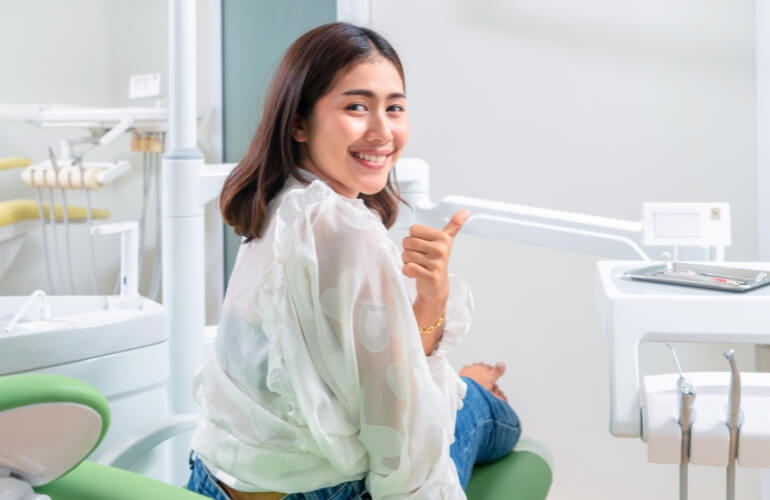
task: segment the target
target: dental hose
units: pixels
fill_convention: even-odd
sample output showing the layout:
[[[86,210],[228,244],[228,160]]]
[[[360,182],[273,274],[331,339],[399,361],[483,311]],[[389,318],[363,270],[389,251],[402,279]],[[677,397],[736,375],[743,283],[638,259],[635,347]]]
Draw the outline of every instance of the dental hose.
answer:
[[[61,281],[62,285],[66,287],[66,283],[62,271],[61,258],[59,254],[58,240],[56,223],[55,208],[55,203],[53,185],[56,184],[48,179],[49,187],[48,191],[49,197],[49,214],[53,232],[52,240],[58,277]],[[57,161],[52,149],[49,146],[48,151],[50,164],[50,168],[54,175],[55,182],[58,171]],[[64,202],[62,211],[65,222],[67,215],[66,213],[67,209],[66,202]],[[71,295],[74,291],[70,289],[69,291]]]
[[[72,264],[71,253],[70,230],[68,216],[68,203],[65,190],[61,187],[61,192],[63,207],[63,219],[65,230],[65,256],[67,267],[70,294],[75,295],[75,289]]]
[[[66,194],[64,188],[60,186],[60,190],[62,198],[62,219],[64,223],[65,231],[65,257],[67,266],[68,282],[68,290],[71,295],[75,295],[74,281],[72,271],[71,249],[70,238],[70,232],[68,216],[68,204]],[[59,170],[57,161],[52,149],[53,148],[48,148],[49,159],[55,175]],[[53,207],[53,190],[51,187],[50,194],[52,199],[51,204]],[[57,263],[59,263],[58,258],[58,246],[57,249]],[[54,225],[54,233],[56,229]]]
[[[141,281],[142,272],[144,263],[144,255],[147,212],[149,193],[151,181],[151,165],[148,165],[148,152],[142,152],[142,196],[141,211],[138,226],[138,244],[139,252],[138,275],[138,280]]]
[[[156,201],[156,223],[155,254],[154,258],[152,279],[150,293],[149,297],[158,302],[160,291],[161,280],[162,240],[162,228],[161,205],[161,157],[159,153],[154,155],[155,159],[155,179]]]
[[[38,211],[41,224],[42,237],[44,256],[46,275],[49,290],[51,294],[56,294],[51,272],[49,249],[47,239],[47,234],[46,219],[44,211],[44,205],[42,200],[41,187],[35,187],[35,190],[38,203]]]
[[[56,274],[61,283],[65,283],[64,277],[62,270],[61,259],[59,253],[55,211],[53,187],[48,189],[49,199],[49,217],[52,228],[52,244],[54,255],[54,260],[56,267]]]
[[[98,289],[95,271],[96,265],[92,228],[92,211],[90,193],[90,188],[85,185],[84,190],[86,205],[86,221],[88,233],[89,247],[89,253],[90,263],[89,267],[90,271],[90,278],[93,294],[98,296]],[[82,162],[79,159],[77,163],[82,178],[84,178],[84,170],[82,166]]]

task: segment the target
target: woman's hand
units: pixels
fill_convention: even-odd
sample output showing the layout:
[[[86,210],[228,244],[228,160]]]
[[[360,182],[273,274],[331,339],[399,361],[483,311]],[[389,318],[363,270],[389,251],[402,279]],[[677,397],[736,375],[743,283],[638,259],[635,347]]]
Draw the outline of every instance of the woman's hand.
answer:
[[[458,375],[470,378],[478,383],[484,388],[500,399],[507,402],[507,398],[497,384],[497,380],[502,376],[505,371],[505,367],[504,363],[497,363],[493,366],[485,363],[478,362],[463,367],[460,371]]]
[[[406,276],[416,279],[417,291],[417,302],[438,304],[442,310],[449,294],[448,262],[454,239],[457,234],[470,215],[468,211],[464,209],[454,214],[451,219],[444,228],[440,230],[423,225],[414,225],[410,227],[410,233],[408,237],[404,238],[402,259],[404,263],[403,272]]]

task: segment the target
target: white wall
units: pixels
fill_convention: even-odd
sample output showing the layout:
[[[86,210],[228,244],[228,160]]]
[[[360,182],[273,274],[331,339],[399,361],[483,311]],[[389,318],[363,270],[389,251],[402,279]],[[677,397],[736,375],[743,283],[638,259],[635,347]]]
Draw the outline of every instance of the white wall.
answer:
[[[754,43],[754,2],[668,1],[635,2],[546,0],[531,2],[508,0],[373,0],[372,25],[392,41],[405,63],[412,134],[405,156],[422,157],[432,165],[434,200],[452,193],[639,221],[643,201],[729,201],[733,207],[733,244],[726,255],[731,261],[756,258],[756,167]],[[514,244],[492,243],[461,234],[454,247],[452,269],[470,280],[478,306],[472,331],[452,360],[457,367],[472,361],[505,361],[509,369],[500,384],[523,419],[524,432],[546,443],[556,455],[552,500],[677,498],[677,467],[647,464],[646,447],[641,441],[612,438],[608,432],[608,373],[606,344],[596,310],[595,258]],[[724,498],[723,469],[691,467],[691,499]],[[678,346],[685,370],[727,369],[720,353],[727,346]],[[662,345],[642,346],[642,373],[675,371],[669,354]],[[758,499],[758,472],[739,468],[737,498]],[[740,347],[737,356],[744,370],[754,367],[752,348]]]
[[[128,79],[133,74],[158,72],[162,74],[164,87],[168,81],[168,6],[166,1],[151,0],[127,1],[75,0],[64,2],[53,0],[30,0],[22,2],[4,2],[0,8],[0,17],[6,20],[0,34],[0,59],[6,69],[0,79],[0,104],[59,103],[100,106],[152,105],[152,102],[131,102],[128,98]],[[219,90],[218,73],[210,67],[212,38],[218,36],[216,19],[212,19],[211,9],[218,4],[211,0],[198,0],[199,65],[198,92],[201,117],[199,140],[207,161],[215,162],[221,159],[221,140],[216,135],[220,129],[217,115],[219,104],[212,95]],[[130,137],[126,134],[109,147],[97,149],[86,157],[95,160],[129,159],[133,167],[131,173],[101,190],[93,193],[94,205],[112,211],[111,221],[138,220],[141,195],[141,153],[130,153]],[[0,122],[0,156],[26,156],[37,162],[44,159],[49,145],[58,151],[58,140],[62,137],[76,138],[86,134],[85,130],[71,129],[50,130],[24,123]],[[36,288],[46,288],[40,230],[30,234],[12,269],[0,279],[0,294],[9,295],[27,294]],[[216,320],[221,287],[221,233],[215,203],[207,208],[208,320]],[[119,265],[119,237],[101,237],[96,240],[97,256],[95,262],[100,293],[112,293]],[[88,277],[87,238],[84,224],[71,230],[76,289],[81,295],[92,293]],[[17,171],[0,172],[0,200],[34,197],[34,192],[23,185]],[[153,262],[155,241],[154,194],[148,209],[147,245],[141,291],[148,293]],[[82,192],[69,192],[69,203],[85,205]],[[59,231],[60,249],[64,232]]]

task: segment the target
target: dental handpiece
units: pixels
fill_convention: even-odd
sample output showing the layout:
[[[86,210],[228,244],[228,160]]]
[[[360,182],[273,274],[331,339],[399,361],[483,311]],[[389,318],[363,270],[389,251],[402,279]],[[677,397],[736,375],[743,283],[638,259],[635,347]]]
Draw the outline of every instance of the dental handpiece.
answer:
[[[681,430],[680,476],[680,500],[687,500],[688,496],[688,466],[690,454],[690,441],[692,424],[695,420],[695,408],[694,408],[696,393],[694,386],[686,379],[682,371],[675,349],[670,344],[666,344],[671,350],[676,365],[680,375],[677,381],[678,411],[678,420]]]
[[[679,417],[678,422],[682,430],[682,440],[681,463],[685,464],[689,463],[690,451],[690,440],[691,428],[695,418],[695,408],[694,408],[696,393],[694,386],[688,381],[680,376],[677,383],[679,402]]]
[[[740,376],[735,359],[735,354],[734,350],[729,350],[723,354],[730,364],[731,374],[728,399],[728,412],[726,424],[729,430],[729,452],[726,482],[726,496],[728,500],[734,500],[735,496],[735,463],[737,455],[738,441],[738,434],[741,423],[741,385]]]

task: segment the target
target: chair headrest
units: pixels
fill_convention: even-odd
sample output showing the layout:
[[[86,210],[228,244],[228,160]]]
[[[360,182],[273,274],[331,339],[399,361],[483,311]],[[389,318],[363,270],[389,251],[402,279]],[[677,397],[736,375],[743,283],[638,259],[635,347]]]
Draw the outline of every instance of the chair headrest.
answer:
[[[14,374],[0,377],[0,467],[10,470],[13,475],[35,486],[45,484],[63,475],[75,467],[97,447],[106,433],[110,420],[109,406],[106,400],[96,389],[82,381],[70,377],[41,374]]]

